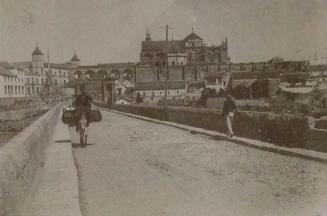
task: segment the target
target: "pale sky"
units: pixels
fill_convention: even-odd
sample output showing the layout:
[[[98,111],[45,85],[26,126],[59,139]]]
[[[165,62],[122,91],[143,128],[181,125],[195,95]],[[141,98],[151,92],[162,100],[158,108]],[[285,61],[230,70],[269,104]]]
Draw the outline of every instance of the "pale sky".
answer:
[[[327,63],[327,0],[190,0],[28,0],[0,0],[0,61],[29,61],[37,40],[41,49],[45,55],[49,47],[51,62],[65,62],[70,60],[75,48],[84,65],[101,63],[138,61],[141,42],[144,38],[146,29],[149,28],[153,40],[162,40],[165,36],[164,30],[160,28],[166,24],[173,26],[169,38],[173,33],[174,39],[182,39],[190,33],[192,29],[210,44],[217,44],[228,36],[230,56],[233,62],[265,61],[276,55],[291,60],[308,59],[316,54],[319,60],[315,63]]]

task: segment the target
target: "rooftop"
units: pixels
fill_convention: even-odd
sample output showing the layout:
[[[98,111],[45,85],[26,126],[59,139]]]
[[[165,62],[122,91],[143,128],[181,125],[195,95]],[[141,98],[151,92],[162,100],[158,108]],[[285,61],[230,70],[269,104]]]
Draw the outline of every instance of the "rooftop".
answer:
[[[196,33],[193,32],[189,34],[184,40],[184,41],[193,40],[203,40],[201,37],[196,34]]]
[[[0,63],[0,76],[4,76],[17,77],[14,73],[10,72],[10,69],[6,68],[4,65],[3,67]]]
[[[142,52],[150,51],[165,52],[180,52],[182,51],[184,46],[184,42],[180,40],[172,40],[170,41],[143,41],[142,44]],[[167,45],[168,43],[168,47]]]

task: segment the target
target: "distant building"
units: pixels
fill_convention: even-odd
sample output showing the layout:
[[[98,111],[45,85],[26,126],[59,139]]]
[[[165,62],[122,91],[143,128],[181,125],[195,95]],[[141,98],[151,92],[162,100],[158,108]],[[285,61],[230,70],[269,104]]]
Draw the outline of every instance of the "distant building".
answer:
[[[230,62],[230,59],[228,55],[228,43],[227,38],[218,46],[207,46],[202,38],[193,32],[186,37],[182,40],[153,41],[152,40],[149,32],[147,32],[146,37],[144,41],[142,41],[142,46],[140,56],[140,61],[141,65],[155,65],[153,66],[165,65],[167,61],[169,65],[175,66],[176,65],[184,65],[202,63],[206,63],[225,64]]]
[[[150,83],[136,83],[135,86],[135,94],[139,93],[144,100],[147,101],[152,101],[156,102],[160,99],[161,99],[165,97],[165,89],[166,83],[164,82],[152,82]],[[187,86],[186,82],[180,81],[171,81],[167,82],[167,97],[168,99],[177,98],[183,98],[187,92]]]
[[[21,68],[25,70],[26,86],[26,95],[31,96],[40,95],[50,91],[61,91],[62,88],[66,86],[69,81],[72,70],[80,65],[80,61],[75,52],[73,57],[70,62],[60,64],[54,63],[49,62],[49,53],[47,57],[47,62],[44,58],[44,55],[37,43],[35,50],[32,53],[32,62],[17,62],[13,63],[16,67]]]
[[[6,62],[0,62],[0,99],[21,98],[25,97],[25,71],[10,64]]]

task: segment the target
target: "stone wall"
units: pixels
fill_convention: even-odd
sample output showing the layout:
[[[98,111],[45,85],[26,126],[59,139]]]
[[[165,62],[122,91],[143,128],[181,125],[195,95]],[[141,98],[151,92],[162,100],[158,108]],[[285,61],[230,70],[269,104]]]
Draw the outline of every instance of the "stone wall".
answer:
[[[312,127],[308,118],[300,115],[283,115],[266,112],[251,112],[241,111],[236,116],[233,123],[235,135],[269,142],[283,146],[309,149],[321,151],[327,151],[327,144],[325,141],[327,138],[327,131],[318,131]],[[221,110],[211,109],[176,107],[167,107],[167,121],[178,123],[220,132],[225,133],[225,125]],[[116,104],[111,108],[118,111],[140,115],[156,119],[162,120],[165,114],[163,107],[157,106],[120,105]]]
[[[19,203],[21,203],[29,189],[33,183],[35,175],[39,168],[43,166],[44,154],[44,150],[52,133],[57,121],[61,106],[62,105],[57,105],[45,114],[6,144],[6,145],[0,148],[0,216],[15,216],[15,210]]]
[[[32,117],[50,109],[53,105],[41,105],[43,106],[30,107],[17,109],[5,110],[0,111],[0,122],[9,121],[17,121],[21,120],[25,118]]]

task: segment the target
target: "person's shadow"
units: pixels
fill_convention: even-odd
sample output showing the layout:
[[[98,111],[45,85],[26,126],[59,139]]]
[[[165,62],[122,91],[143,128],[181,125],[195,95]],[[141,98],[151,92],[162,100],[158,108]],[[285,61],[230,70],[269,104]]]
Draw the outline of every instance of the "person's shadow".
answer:
[[[72,148],[77,149],[81,148],[81,147],[80,143],[72,143]],[[94,145],[91,143],[87,143],[85,147],[90,146]]]

